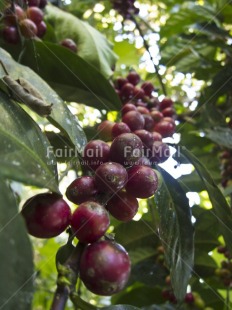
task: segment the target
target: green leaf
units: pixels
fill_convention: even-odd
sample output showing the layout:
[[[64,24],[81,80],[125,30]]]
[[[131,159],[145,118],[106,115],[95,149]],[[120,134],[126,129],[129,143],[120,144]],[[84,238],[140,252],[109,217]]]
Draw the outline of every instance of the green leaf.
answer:
[[[87,23],[82,21],[73,15],[62,10],[54,6],[50,5],[46,7],[46,19],[54,28],[55,33],[58,41],[64,40],[62,39],[67,38],[71,38],[76,42],[78,51],[78,55],[92,65],[97,69],[107,78],[111,76],[113,72],[111,68],[114,66],[117,59],[117,56],[113,53],[112,49],[113,45],[98,31],[92,27]]]
[[[133,288],[133,286],[126,291],[122,291],[121,293],[117,294],[112,297],[112,302],[115,304],[119,303],[124,304],[130,304],[136,306],[142,307],[143,306],[148,306],[155,303],[159,303],[164,302],[161,292],[161,289],[158,287],[142,286]]]
[[[207,277],[212,276],[215,274],[215,270],[217,267],[217,265],[213,258],[206,253],[206,252],[202,250],[203,251],[197,251],[195,252],[194,271],[196,273],[197,277],[203,278]]]
[[[79,152],[80,152],[86,143],[86,139],[85,135],[76,118],[70,111],[58,95],[49,86],[43,79],[29,68],[19,64],[20,63],[15,62],[7,52],[0,48],[0,59],[4,64],[9,74],[12,79],[16,80],[20,77],[25,79],[37,89],[46,102],[54,104],[51,115],[49,117],[49,121],[62,131],[72,142]],[[0,65],[0,78],[2,78],[5,74]],[[28,56],[30,59],[34,52],[34,51]]]
[[[156,253],[156,248],[159,244],[159,239],[156,231],[152,227],[150,223],[143,220],[137,221],[132,221],[128,223],[123,223],[117,226],[114,231],[115,235],[116,241],[124,246],[128,252],[131,259],[133,265],[155,255]],[[139,230],[139,234],[137,233]]]
[[[33,185],[43,188],[48,188],[55,192],[59,192],[58,186],[56,164],[55,158],[52,151],[48,152],[50,145],[48,140],[39,127],[23,109],[17,104],[9,99],[5,94],[0,92],[0,138],[1,142],[0,157],[1,168],[0,175],[15,180],[22,182],[26,184]]]
[[[185,193],[177,181],[161,168],[158,168],[164,180],[161,187],[155,195],[155,200],[159,215],[159,232],[161,241],[165,249],[165,255],[168,266],[170,268],[172,285],[177,299],[182,301],[185,296],[189,278],[191,274],[193,263],[193,236],[194,234],[191,219],[191,213],[188,201],[186,197]]]
[[[46,42],[30,42],[29,40],[22,55],[22,62],[30,67],[42,77],[46,80],[49,85],[66,101],[73,101],[91,106],[98,109],[113,110],[119,110],[121,107],[121,102],[113,87],[105,77],[91,65],[84,60],[67,49],[55,44]]]
[[[121,65],[123,64],[129,66],[135,66],[135,64],[139,63],[139,59],[140,59],[142,55],[140,54],[138,49],[136,48],[134,44],[129,43],[129,42],[125,40],[121,42],[115,42],[114,45],[114,49],[115,53],[119,56],[119,61],[118,59],[117,65]]]
[[[198,159],[185,148],[182,148],[182,154],[186,156],[188,159],[194,166],[197,172],[201,178],[204,184],[206,189],[208,192],[209,198],[212,204],[213,208],[211,211],[213,215],[217,218],[219,227],[222,234],[224,238],[226,245],[232,254],[232,233],[231,229],[232,225],[232,215],[231,210],[225,198],[220,190],[215,183],[207,169],[206,169]]]
[[[3,180],[0,178],[0,185],[1,189],[0,196],[0,210],[1,214],[0,221],[0,245],[1,243],[0,252],[1,259],[0,272],[1,276],[0,287],[0,309],[7,309],[30,310],[33,294],[33,282],[34,278],[32,250],[22,217],[18,213],[16,202],[13,193]]]
[[[228,148],[232,149],[232,129],[228,128],[220,127],[216,127],[213,129],[209,129],[205,130],[206,134],[207,139],[208,138],[217,144],[225,147]]]

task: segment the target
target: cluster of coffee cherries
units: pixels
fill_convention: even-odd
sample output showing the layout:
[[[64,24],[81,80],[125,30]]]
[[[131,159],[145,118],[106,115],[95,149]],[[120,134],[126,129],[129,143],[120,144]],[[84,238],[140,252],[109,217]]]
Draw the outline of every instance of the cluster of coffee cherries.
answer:
[[[184,302],[186,306],[188,305],[190,309],[206,309],[205,307],[205,303],[201,297],[197,292],[190,292],[185,294]],[[166,285],[167,287],[162,290],[162,295],[164,299],[168,301],[172,304],[177,304],[177,300],[171,286],[171,281],[170,276],[167,276],[165,280]],[[210,310],[212,308],[206,308]]]
[[[152,132],[156,132],[154,134],[158,140],[158,133],[161,139],[163,138],[172,136],[175,131],[175,119],[176,115],[172,100],[168,98],[164,98],[160,103],[158,98],[153,95],[156,94],[156,90],[154,86],[151,82],[147,81],[141,83],[140,75],[136,71],[131,71],[125,78],[119,77],[114,81],[114,85],[115,89],[119,96],[122,102],[123,106],[122,110],[123,122],[127,117],[123,115],[128,112],[135,111],[132,113],[138,112],[143,115],[144,120],[144,124],[143,129]]]
[[[129,257],[125,249],[119,244],[109,238],[102,238],[109,226],[110,221],[107,210],[97,202],[89,200],[79,205],[75,212],[72,214],[69,206],[61,196],[55,193],[44,193],[33,196],[26,201],[22,209],[21,213],[25,221],[28,232],[33,236],[39,238],[51,238],[59,235],[70,226],[74,235],[78,237],[80,242],[85,243],[85,248],[81,255],[79,268],[80,276],[83,282],[90,291],[96,294],[109,296],[123,289],[129,279],[131,265]]]
[[[220,165],[221,170],[221,174],[222,178],[221,183],[224,188],[231,184],[232,178],[232,151],[228,149],[225,149],[220,155],[221,167]]]
[[[139,9],[134,5],[135,1],[136,0],[111,0],[113,8],[121,15],[126,19],[130,19],[132,15],[136,15],[139,13]]]
[[[14,44],[18,44],[20,41],[20,34],[26,38],[32,38],[36,36],[42,38],[46,32],[47,26],[43,19],[44,15],[43,10],[47,4],[47,0],[25,0],[21,3],[19,0],[17,4],[12,4],[5,9],[3,13],[3,21],[4,25],[2,31],[2,36],[4,40],[8,43]]]
[[[217,250],[218,252],[219,253],[224,255],[225,259],[226,260],[221,261],[221,267],[216,269],[215,271],[215,275],[219,277],[225,286],[226,287],[231,288],[232,286],[232,256],[228,250],[225,246],[218,246]]]

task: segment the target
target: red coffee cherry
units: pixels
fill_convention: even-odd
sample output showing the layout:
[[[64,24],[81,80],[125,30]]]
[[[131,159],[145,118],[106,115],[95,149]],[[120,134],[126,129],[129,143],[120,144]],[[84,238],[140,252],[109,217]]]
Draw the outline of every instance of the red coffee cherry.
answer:
[[[3,20],[6,25],[11,26],[16,26],[18,21],[19,21],[25,18],[25,13],[21,7],[17,5],[14,5],[14,12],[11,7],[11,6],[8,7],[4,10],[3,15]]]
[[[144,127],[145,122],[144,118],[142,114],[136,111],[129,111],[131,112],[127,112],[122,118],[122,121],[128,125],[131,130],[131,131],[140,130],[138,129],[143,129]]]
[[[141,87],[144,91],[146,96],[151,97],[152,93],[154,90],[155,89],[152,83],[150,82],[144,82],[141,86]]]
[[[27,16],[27,18],[33,21],[36,25],[41,23],[41,22],[43,19],[43,15],[44,15],[42,10],[35,6],[32,6],[28,8],[26,12]]]
[[[127,124],[123,122],[118,122],[120,123],[117,123],[113,126],[112,131],[112,135],[113,139],[115,138],[121,134],[126,133],[130,133],[131,131]]]
[[[128,80],[127,79],[122,77],[118,77],[115,81],[114,84],[116,88],[120,90],[127,82],[128,84]]]
[[[173,105],[173,101],[172,100],[168,98],[164,98],[160,103],[160,110],[162,110],[166,108],[172,107]]]
[[[155,141],[152,146],[150,151],[148,155],[150,154],[149,158],[152,163],[152,164],[156,164],[161,163],[167,160],[170,156],[170,151],[169,146],[161,141]]]
[[[2,34],[3,38],[5,41],[6,42],[11,44],[15,44],[19,43],[20,39],[18,31],[16,27],[14,26],[5,26],[3,29]]]
[[[132,195],[137,198],[148,198],[153,195],[154,195],[158,187],[158,178],[156,173],[152,168],[145,166],[136,166],[138,165],[134,166],[128,170],[128,181],[126,185],[126,191]]]
[[[111,141],[112,139],[112,129],[115,124],[116,123],[106,120],[104,121],[98,126],[97,131],[100,138],[105,141]]]
[[[38,238],[49,238],[57,236],[61,233],[67,228],[70,223],[71,217],[71,211],[68,205],[58,194],[52,193],[42,193],[44,194],[39,194],[32,197],[26,201],[22,209],[21,213],[24,218],[29,234]]]
[[[133,98],[134,94],[134,85],[130,83],[127,83],[123,85],[120,92],[120,96],[123,101],[128,100],[132,98]]]
[[[101,205],[95,202],[91,201],[87,201],[81,204],[74,212],[71,219],[71,225],[73,232],[80,242],[85,243],[92,243],[96,241],[104,235],[110,225],[110,221],[108,213],[105,208]]]
[[[94,178],[89,176],[83,176],[74,180],[67,188],[66,193],[66,197],[71,201],[76,204],[80,204],[88,200],[90,200],[94,199],[98,192],[95,182]]]
[[[142,140],[140,141],[142,141],[145,148],[151,148],[153,144],[154,141],[152,133],[146,130],[142,129],[141,130],[137,130],[133,132]]]
[[[83,164],[88,166],[91,169],[95,170],[103,163],[108,161],[109,160],[109,156],[110,148],[108,144],[103,141],[99,140],[95,140],[88,142],[84,149],[83,154]]]
[[[70,50],[75,53],[77,52],[77,46],[75,42],[71,39],[69,38],[67,38],[63,40],[60,43],[60,45],[64,47],[69,49]]]
[[[122,290],[125,286],[128,280],[130,273],[131,266],[129,257],[125,249],[120,245],[114,242],[108,241],[98,241],[98,242],[88,245],[85,249],[81,257],[80,264],[80,277],[87,289],[96,294],[101,295],[109,296],[114,294]]]
[[[111,193],[116,192],[123,188],[125,185],[127,181],[127,172],[125,168],[121,165],[119,163],[111,162],[107,162],[98,167],[95,173],[95,183],[97,187],[100,192]]]
[[[130,83],[134,85],[137,85],[140,81],[140,76],[137,72],[133,71],[132,71],[127,75],[127,79],[129,82]]]
[[[175,125],[172,123],[167,121],[163,121],[163,120],[159,122],[154,126],[154,131],[155,131],[159,133],[165,138],[165,137],[169,137],[173,135],[175,131]]]
[[[20,23],[20,28],[22,35],[26,38],[32,38],[36,36],[37,34],[37,30],[38,32],[36,24],[31,20],[29,19],[23,19]]]
[[[120,135],[114,139],[111,145],[110,150],[110,157],[112,161],[117,162],[125,166],[130,166],[134,164],[143,154],[143,144],[140,138],[136,135],[132,133],[126,133]]]
[[[37,25],[37,35],[40,39],[41,38],[45,35],[47,28],[46,23],[43,21],[42,21],[38,24]]]
[[[137,111],[137,109],[135,105],[131,103],[127,103],[124,105],[123,106],[121,110],[122,115],[126,114],[128,112],[133,111]]]
[[[107,206],[106,207],[109,212],[113,216],[118,220],[125,222],[127,222],[133,219],[137,212],[139,207],[137,199],[133,196],[124,191],[120,191],[122,192],[119,192],[115,195],[107,202]]]

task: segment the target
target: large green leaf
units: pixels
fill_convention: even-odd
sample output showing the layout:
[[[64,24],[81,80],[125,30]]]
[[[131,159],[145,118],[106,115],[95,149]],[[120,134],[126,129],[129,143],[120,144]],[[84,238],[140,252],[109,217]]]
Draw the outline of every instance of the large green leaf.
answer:
[[[18,213],[16,202],[13,194],[10,189],[2,179],[0,179],[0,185],[1,189],[0,194],[0,245],[1,243],[0,252],[1,261],[0,268],[1,279],[0,282],[0,309],[7,309],[30,310],[31,306],[33,290],[33,280],[34,276],[33,269],[33,261],[32,250],[22,217]]]
[[[102,308],[102,310],[139,310],[139,308],[129,305],[114,305],[116,306],[111,306]]]
[[[164,302],[164,300],[162,296],[161,289],[160,287],[153,287],[147,286],[143,285],[145,286],[133,287],[133,286],[129,288],[128,289],[127,291],[123,291],[120,293],[113,296],[111,300],[113,304],[118,304],[116,303],[125,304],[131,304],[131,305],[140,307],[145,306],[149,306],[149,305],[157,303],[158,304]]]
[[[0,92],[0,138],[1,142],[0,155],[0,162],[1,164],[0,175],[15,180],[20,181],[26,184],[33,185],[43,188],[48,188],[53,191],[59,192],[57,179],[56,162],[52,151],[48,151],[51,146],[45,135],[41,131],[39,127],[23,109],[17,104],[9,99],[5,94]]]
[[[107,79],[102,74],[80,57],[67,49],[55,44],[46,42],[28,42],[21,58],[22,62],[30,67],[49,83],[49,84],[64,100],[77,102],[92,106],[98,109],[113,110],[119,110],[121,106],[121,103],[115,91]]]
[[[150,223],[146,221],[141,220],[139,221],[132,221],[128,223],[123,223],[115,228],[115,235],[116,241],[123,245],[127,250],[130,256],[133,265],[138,263],[155,255],[156,253],[156,248],[159,244],[159,239],[157,233],[153,228]],[[139,230],[139,235],[138,233]]]
[[[112,45],[102,34],[87,23],[82,21],[73,15],[69,13],[63,11],[56,7],[49,5],[46,9],[46,19],[50,24],[54,26],[55,33],[59,42],[65,38],[72,38],[76,42],[78,51],[78,55],[84,59],[95,67],[107,78],[112,75],[112,68],[115,64],[117,57],[112,50]]]
[[[197,172],[201,178],[204,184],[209,196],[211,202],[213,207],[211,211],[213,215],[217,218],[220,230],[229,249],[232,254],[232,213],[230,208],[225,198],[220,190],[215,183],[207,169],[203,165],[196,157],[185,148],[182,148],[182,154],[186,156],[188,159],[194,166]]]
[[[38,75],[29,68],[19,64],[20,63],[15,62],[7,52],[0,48],[0,59],[5,66],[11,78],[15,80],[19,78],[23,78],[33,85],[40,93],[46,102],[54,104],[51,115],[49,117],[50,122],[60,129],[72,142],[79,151],[81,150],[86,143],[86,139],[85,135],[76,118],[70,111],[55,91],[53,91],[45,81]],[[0,66],[0,78],[2,78],[5,74]],[[27,57],[31,58],[34,52]],[[47,65],[43,65],[43,67]]]
[[[178,300],[182,300],[185,296],[188,283],[192,271],[193,261],[193,236],[194,234],[191,219],[191,213],[188,201],[186,197],[185,193],[177,181],[163,169],[159,168],[164,180],[161,187],[155,195],[155,200],[159,215],[159,232],[161,241],[165,249],[165,255],[168,266],[170,268],[172,285],[176,296]]]
[[[217,144],[225,147],[228,148],[232,149],[232,130],[229,128],[220,127],[216,127],[213,129],[207,129],[206,132],[206,137],[207,137]]]
[[[188,30],[190,25],[201,22],[214,22],[218,25],[219,23],[216,10],[213,7],[206,4],[204,5],[198,5],[195,3],[188,1],[184,1],[180,7],[176,7],[175,13],[171,13],[171,18],[167,19],[166,24],[161,29],[161,37],[169,37],[177,33],[181,33],[185,31],[183,30]]]

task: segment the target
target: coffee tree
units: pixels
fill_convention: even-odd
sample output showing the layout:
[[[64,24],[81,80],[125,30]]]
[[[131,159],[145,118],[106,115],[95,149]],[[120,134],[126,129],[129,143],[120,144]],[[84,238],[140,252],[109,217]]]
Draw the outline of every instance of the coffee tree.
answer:
[[[232,267],[232,155],[231,30],[232,4],[225,0],[190,1],[124,1],[120,0],[100,1],[91,0],[87,1],[5,0],[0,3],[1,14],[0,27],[0,135],[1,139],[0,200],[0,250],[1,256],[0,309],[36,309],[129,310],[194,309],[231,309]]]

